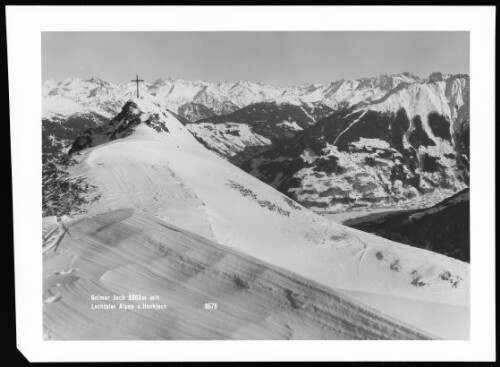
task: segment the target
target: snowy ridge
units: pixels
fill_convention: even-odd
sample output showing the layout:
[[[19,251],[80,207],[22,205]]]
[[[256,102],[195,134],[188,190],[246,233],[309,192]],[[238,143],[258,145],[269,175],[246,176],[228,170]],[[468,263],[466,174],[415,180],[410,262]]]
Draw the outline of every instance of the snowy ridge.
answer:
[[[469,264],[438,254],[389,241],[330,221],[310,211],[206,149],[175,117],[159,105],[146,100],[132,100],[105,129],[92,129],[84,134],[80,144],[74,144],[73,155],[79,163],[72,168],[72,174],[84,176],[99,189],[102,197],[86,206],[88,216],[124,208],[132,208],[217,242],[335,289],[368,293],[427,302],[439,309],[450,307],[469,307]],[[422,319],[417,327],[437,335],[447,335],[442,326],[430,325]],[[395,310],[389,304],[382,311],[390,314]]]
[[[168,79],[159,79],[153,82],[147,81],[140,84],[141,93],[144,98],[155,100],[165,107],[178,113],[180,108],[187,103],[194,103],[203,105],[218,114],[224,114],[254,103],[265,102],[285,103],[299,105],[306,104],[323,103],[332,108],[336,108],[341,104],[353,105],[365,101],[369,101],[381,98],[390,91],[402,83],[412,84],[423,80],[407,73],[390,75],[386,74],[371,78],[364,78],[353,80],[343,80],[322,84],[306,84],[298,86],[275,86],[263,83],[256,83],[245,81],[218,83],[211,83],[203,81],[192,81]],[[134,96],[136,87],[134,83],[112,84],[97,78],[86,80],[75,78],[68,78],[60,82],[49,80],[42,85],[43,105],[43,118],[50,118],[55,115],[62,115],[66,116],[83,110],[98,112],[101,108],[108,109],[114,108],[115,113],[119,113],[119,107],[129,99]],[[73,106],[61,106],[59,110],[59,104],[51,101],[62,97],[73,101],[77,104]]]

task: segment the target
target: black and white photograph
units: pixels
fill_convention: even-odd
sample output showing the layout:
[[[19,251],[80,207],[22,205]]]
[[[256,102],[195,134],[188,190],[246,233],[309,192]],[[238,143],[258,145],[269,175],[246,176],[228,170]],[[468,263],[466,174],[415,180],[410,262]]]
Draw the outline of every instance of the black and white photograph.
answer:
[[[471,70],[471,30],[258,30],[136,30],[132,27],[128,30],[71,30],[46,28],[39,32],[41,71],[38,93],[38,125],[40,181],[30,183],[41,190],[41,201],[32,204],[41,224],[39,261],[41,268],[41,299],[32,299],[42,316],[40,340],[48,344],[60,341],[283,341],[410,340],[471,341],[472,268],[481,268],[471,250],[483,244],[471,241],[471,184],[481,150],[471,151],[471,131],[486,123],[471,115],[471,98],[482,93]]]

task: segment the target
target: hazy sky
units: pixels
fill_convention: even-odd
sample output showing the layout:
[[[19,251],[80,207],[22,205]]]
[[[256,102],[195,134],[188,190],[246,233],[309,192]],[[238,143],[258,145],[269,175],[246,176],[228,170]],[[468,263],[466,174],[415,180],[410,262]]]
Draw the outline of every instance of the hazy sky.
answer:
[[[61,80],[67,77],[89,78],[95,76],[114,83],[129,81],[138,73],[141,78],[148,80],[171,77],[190,80],[199,79],[215,82],[245,80],[282,85],[293,85],[309,82],[322,82],[372,76],[384,73],[400,73],[406,71],[424,77],[435,71],[454,73],[469,73],[469,32],[464,32],[42,32],[42,80],[51,79]]]

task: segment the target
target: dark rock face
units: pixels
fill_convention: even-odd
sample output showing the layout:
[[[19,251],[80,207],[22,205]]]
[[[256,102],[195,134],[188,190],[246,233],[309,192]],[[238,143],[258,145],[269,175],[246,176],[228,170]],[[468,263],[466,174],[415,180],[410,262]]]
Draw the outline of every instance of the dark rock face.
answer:
[[[470,262],[470,231],[469,227],[470,215],[469,189],[466,189],[430,208],[425,209],[370,215],[344,222],[347,225],[391,240],[440,253],[463,261]]]
[[[315,171],[319,172],[332,173],[339,174],[344,173],[344,168],[338,164],[339,158],[335,156],[330,156],[326,158],[319,158],[316,162]]]
[[[411,125],[407,115],[404,110],[401,109],[397,111],[396,116],[391,126],[390,133],[390,142],[394,147],[398,151],[402,153],[406,151],[403,143],[403,139],[406,133],[409,129]]]
[[[439,157],[434,157],[429,155],[429,154],[423,153],[420,159],[421,163],[421,167],[424,172],[435,173],[433,172],[438,172],[442,167],[440,163],[439,162]]]
[[[435,146],[435,142],[431,139],[430,139],[428,135],[423,128],[422,121],[420,116],[415,116],[413,120],[413,124],[414,128],[409,134],[409,141],[416,150],[420,146],[427,147],[431,146]]]
[[[336,145],[340,151],[348,151],[349,144],[361,138],[369,138],[385,140],[390,140],[390,133],[389,128],[390,120],[389,116],[373,111],[368,111],[357,121],[359,122],[352,121],[352,127],[336,137]]]
[[[456,157],[456,161],[462,172],[464,172],[463,177],[464,182],[469,184],[470,156],[470,150],[469,146],[470,140],[470,127],[469,120],[466,118],[460,126],[455,138],[457,150]]]
[[[323,103],[319,102],[312,102],[314,103],[307,104],[303,104],[301,107],[311,116],[312,116],[315,121],[318,121],[323,119],[327,117],[333,113],[334,111],[332,108]]]
[[[434,135],[439,138],[446,140],[451,141],[450,127],[450,123],[447,119],[440,115],[432,111],[428,116],[428,123]]]
[[[155,114],[151,114],[147,116],[147,119],[141,120],[142,115],[135,113],[137,106],[133,101],[129,101],[124,106],[121,112],[107,124],[87,129],[76,138],[68,153],[71,154],[96,145],[103,141],[108,141],[123,138],[130,135],[134,130],[135,127],[142,123],[150,127],[159,133],[170,133],[167,127],[159,121],[159,116]]]

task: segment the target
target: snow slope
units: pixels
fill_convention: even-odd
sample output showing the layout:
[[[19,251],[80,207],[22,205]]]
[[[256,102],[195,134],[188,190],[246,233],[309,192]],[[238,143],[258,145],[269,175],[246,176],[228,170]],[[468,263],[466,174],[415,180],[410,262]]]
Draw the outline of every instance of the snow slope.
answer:
[[[99,188],[101,195],[98,200],[87,205],[86,210],[91,215],[126,208],[132,208],[140,211],[276,266],[289,270],[331,288],[371,293],[432,302],[436,307],[459,306],[469,307],[469,265],[445,256],[389,241],[330,221],[306,209],[203,147],[175,117],[158,105],[146,100],[134,100],[127,104],[121,114],[102,129],[85,133],[73,146],[78,164],[71,167],[73,175],[86,177],[91,184]],[[451,274],[451,278],[443,279],[444,272]],[[439,337],[439,330],[433,330]],[[386,311],[390,314],[389,303]]]
[[[249,339],[428,339],[432,336],[384,315],[320,284],[227,248],[133,209],[121,209],[56,225],[49,217],[44,228],[48,231],[44,248],[44,340],[155,339],[166,340]],[[113,295],[129,294],[146,296],[146,301],[112,300]],[[205,309],[205,303],[217,303],[217,308],[209,310]],[[100,309],[99,307],[117,307],[114,309]],[[151,302],[150,295],[158,296]],[[98,300],[91,300],[93,294]]]

